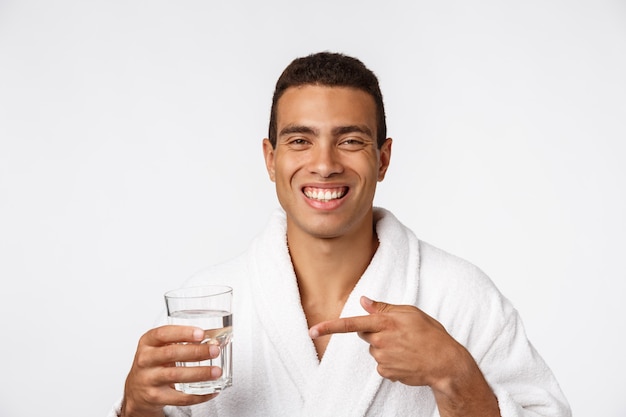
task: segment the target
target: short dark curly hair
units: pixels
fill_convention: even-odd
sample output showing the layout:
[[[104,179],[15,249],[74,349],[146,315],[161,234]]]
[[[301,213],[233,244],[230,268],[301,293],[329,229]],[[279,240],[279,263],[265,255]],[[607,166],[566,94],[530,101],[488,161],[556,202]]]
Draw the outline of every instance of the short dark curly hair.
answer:
[[[277,137],[276,112],[279,99],[288,88],[305,85],[313,85],[345,87],[351,87],[364,91],[372,96],[376,105],[377,123],[377,144],[380,149],[385,140],[387,133],[386,120],[382,95],[376,75],[363,64],[360,60],[340,53],[320,52],[293,60],[285,69],[277,81],[273,96],[270,117],[268,138],[275,149]]]

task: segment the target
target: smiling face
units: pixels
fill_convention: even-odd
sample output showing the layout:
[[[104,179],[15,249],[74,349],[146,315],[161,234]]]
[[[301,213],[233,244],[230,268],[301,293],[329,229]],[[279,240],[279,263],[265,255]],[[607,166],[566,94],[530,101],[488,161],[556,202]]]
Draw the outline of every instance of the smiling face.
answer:
[[[286,212],[289,238],[304,235],[319,238],[335,238],[345,236],[361,236],[361,232],[373,229],[372,207],[377,182],[383,179],[389,163],[391,148],[391,139],[387,139],[379,149],[376,140],[376,108],[373,98],[364,91],[348,87],[332,87],[312,85],[287,88],[278,102],[276,122],[277,139],[275,149],[266,138],[263,143],[266,164],[271,180],[275,182],[279,202]]]

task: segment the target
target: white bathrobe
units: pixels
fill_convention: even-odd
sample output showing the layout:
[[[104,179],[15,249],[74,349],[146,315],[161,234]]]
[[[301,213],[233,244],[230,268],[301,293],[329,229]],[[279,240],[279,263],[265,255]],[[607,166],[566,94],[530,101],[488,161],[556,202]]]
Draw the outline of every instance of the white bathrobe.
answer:
[[[233,386],[211,401],[191,407],[166,407],[167,416],[219,416],[223,417],[268,416],[298,417],[439,416],[435,400],[430,387],[413,387],[383,379],[376,371],[376,363],[369,353],[369,345],[353,333],[332,335],[321,363],[311,340],[286,242],[286,222],[284,212],[278,210],[272,217],[266,230],[255,240],[248,251],[233,261],[208,269],[193,277],[186,285],[227,284],[234,288]],[[420,241],[388,211],[376,208],[375,215],[379,247],[369,266],[348,298],[340,317],[367,315],[358,302],[361,295],[389,303],[414,305],[440,322],[455,339],[466,347],[475,359],[498,399],[502,417],[531,416],[571,416],[569,407],[552,373],[528,341],[517,312],[499,292],[487,276],[473,265]]]

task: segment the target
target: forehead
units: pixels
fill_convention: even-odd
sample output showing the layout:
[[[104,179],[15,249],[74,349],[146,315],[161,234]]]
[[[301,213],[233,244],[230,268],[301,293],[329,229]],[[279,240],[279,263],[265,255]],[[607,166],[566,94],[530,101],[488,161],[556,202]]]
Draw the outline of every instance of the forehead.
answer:
[[[349,123],[368,124],[375,132],[376,118],[376,106],[373,97],[368,93],[362,90],[350,87],[343,87],[312,85],[302,85],[304,86],[288,87],[278,101],[276,114],[278,126],[294,123],[304,123],[308,122],[318,124],[323,123],[340,124]]]

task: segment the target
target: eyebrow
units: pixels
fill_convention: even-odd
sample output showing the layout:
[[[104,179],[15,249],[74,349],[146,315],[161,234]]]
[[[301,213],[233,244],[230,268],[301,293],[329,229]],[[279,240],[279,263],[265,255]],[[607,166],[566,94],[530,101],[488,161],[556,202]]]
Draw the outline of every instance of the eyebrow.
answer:
[[[373,137],[372,131],[369,127],[360,125],[350,125],[346,126],[342,126],[334,128],[332,132],[334,136],[338,136],[351,133],[360,133],[370,136],[368,137]]]
[[[348,125],[346,126],[341,126],[333,128],[332,131],[333,136],[338,136],[351,133],[362,133],[370,137],[374,137],[370,128],[366,126],[356,125]],[[279,136],[291,134],[296,133],[316,135],[319,135],[319,130],[308,126],[302,125],[287,125],[279,132]]]
[[[317,135],[319,134],[319,131],[310,127],[302,125],[289,125],[285,127],[279,132],[279,136],[281,136],[296,133],[308,134]]]

